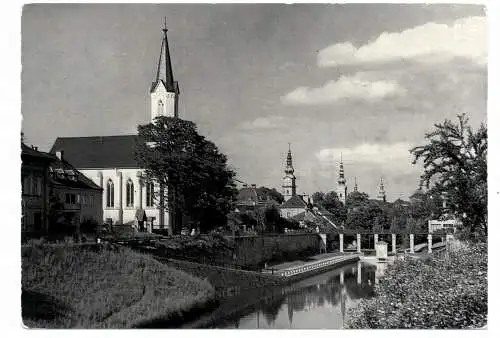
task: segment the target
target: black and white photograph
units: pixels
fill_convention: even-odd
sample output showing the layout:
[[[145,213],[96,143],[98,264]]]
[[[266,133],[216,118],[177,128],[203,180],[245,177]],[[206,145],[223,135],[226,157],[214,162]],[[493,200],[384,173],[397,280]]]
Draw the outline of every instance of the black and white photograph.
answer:
[[[15,183],[21,196],[17,224],[9,224],[20,233],[20,301],[19,326],[29,329],[318,329],[337,330],[382,329],[488,329],[488,208],[488,69],[489,13],[486,4],[423,4],[403,3],[240,3],[140,3],[36,3],[20,5],[20,130],[16,130],[19,164]]]

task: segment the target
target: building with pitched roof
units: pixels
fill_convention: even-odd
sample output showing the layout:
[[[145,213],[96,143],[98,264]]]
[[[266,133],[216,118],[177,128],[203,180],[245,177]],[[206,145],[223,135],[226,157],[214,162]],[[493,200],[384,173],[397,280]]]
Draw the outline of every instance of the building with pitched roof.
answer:
[[[63,158],[55,156],[49,168],[49,175],[50,195],[54,197],[63,204],[61,212],[65,221],[66,226],[78,227],[82,223],[86,221],[99,224],[102,222],[102,217],[103,213],[102,206],[102,193],[103,189],[96,184]]]
[[[115,224],[129,224],[141,229],[147,227],[148,230],[169,228],[170,223],[166,203],[162,198],[157,198],[161,189],[157,182],[146,182],[143,177],[143,171],[137,163],[134,153],[138,135],[117,135],[115,136],[68,137],[57,138],[50,152],[54,154],[59,154],[74,166],[103,190],[102,204],[103,218],[105,222]],[[150,105],[151,121],[160,116],[178,117],[179,86],[173,75],[167,35],[167,28],[164,24],[160,55],[156,69],[156,76],[150,87]]]
[[[238,194],[237,199],[235,203],[236,208],[239,212],[243,212],[256,209],[261,208],[265,209],[271,207],[278,207],[280,204],[269,196],[259,191],[259,190],[255,184],[248,185],[244,183],[243,187],[238,190]]]
[[[49,189],[49,171],[50,165],[54,158],[48,154],[39,151],[34,147],[29,147],[21,142],[21,158],[22,162],[21,167],[22,206],[21,229],[22,233],[45,233],[48,229],[48,220],[47,216],[49,207],[48,203]]]
[[[60,203],[58,211],[65,221],[65,225],[78,227],[83,221],[90,221],[100,223],[102,219],[102,189],[65,160],[54,155],[39,151],[35,146],[29,147],[21,143],[21,153],[22,163],[21,167],[22,183],[22,235],[27,237],[48,234],[55,225],[50,222],[51,197]]]
[[[289,219],[305,211],[308,205],[304,200],[302,196],[298,195],[293,195],[293,196],[284,202],[279,208],[281,217]]]

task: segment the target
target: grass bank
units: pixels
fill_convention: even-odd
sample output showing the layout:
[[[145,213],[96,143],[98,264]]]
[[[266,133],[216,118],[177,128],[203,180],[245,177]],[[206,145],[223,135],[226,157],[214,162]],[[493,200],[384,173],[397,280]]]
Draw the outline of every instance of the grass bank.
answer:
[[[357,308],[352,310],[346,328],[364,329],[373,328],[387,329],[402,328],[481,328],[487,324],[487,247],[485,243],[475,243],[461,247],[457,252],[433,254],[425,260],[413,260],[398,262],[388,268],[384,276],[375,287],[375,297],[361,301]]]
[[[160,263],[150,257],[122,247],[106,248],[89,248],[74,246],[47,246],[24,247],[22,251],[22,309],[23,321],[26,326],[34,328],[124,328],[137,326],[143,323],[161,318],[165,321],[181,321],[189,312],[198,311],[214,299],[214,288],[206,281]]]

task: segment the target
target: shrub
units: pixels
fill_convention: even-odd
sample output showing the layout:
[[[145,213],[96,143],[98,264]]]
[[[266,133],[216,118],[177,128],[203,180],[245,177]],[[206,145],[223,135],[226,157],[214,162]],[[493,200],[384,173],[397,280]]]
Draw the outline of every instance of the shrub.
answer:
[[[83,233],[87,234],[96,233],[97,229],[99,225],[97,221],[94,219],[85,219],[80,225],[80,232]]]
[[[463,247],[460,251],[434,255],[433,259],[426,261],[414,260],[398,262],[388,268],[385,275],[376,286],[374,298],[362,300],[356,309],[351,310],[349,319],[346,326],[350,328],[379,328],[383,329],[396,328],[474,328],[481,327],[487,324],[487,249],[485,243],[480,243]]]

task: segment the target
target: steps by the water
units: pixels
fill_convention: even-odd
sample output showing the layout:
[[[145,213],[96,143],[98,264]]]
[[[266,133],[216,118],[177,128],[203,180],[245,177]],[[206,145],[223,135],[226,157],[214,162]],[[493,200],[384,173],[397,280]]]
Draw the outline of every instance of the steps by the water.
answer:
[[[330,269],[336,266],[350,262],[359,260],[361,255],[356,253],[357,254],[339,254],[331,255],[325,254],[312,257],[310,262],[292,262],[278,265],[264,271],[266,273],[271,273],[285,278],[301,276],[306,274],[317,273],[326,269]]]

